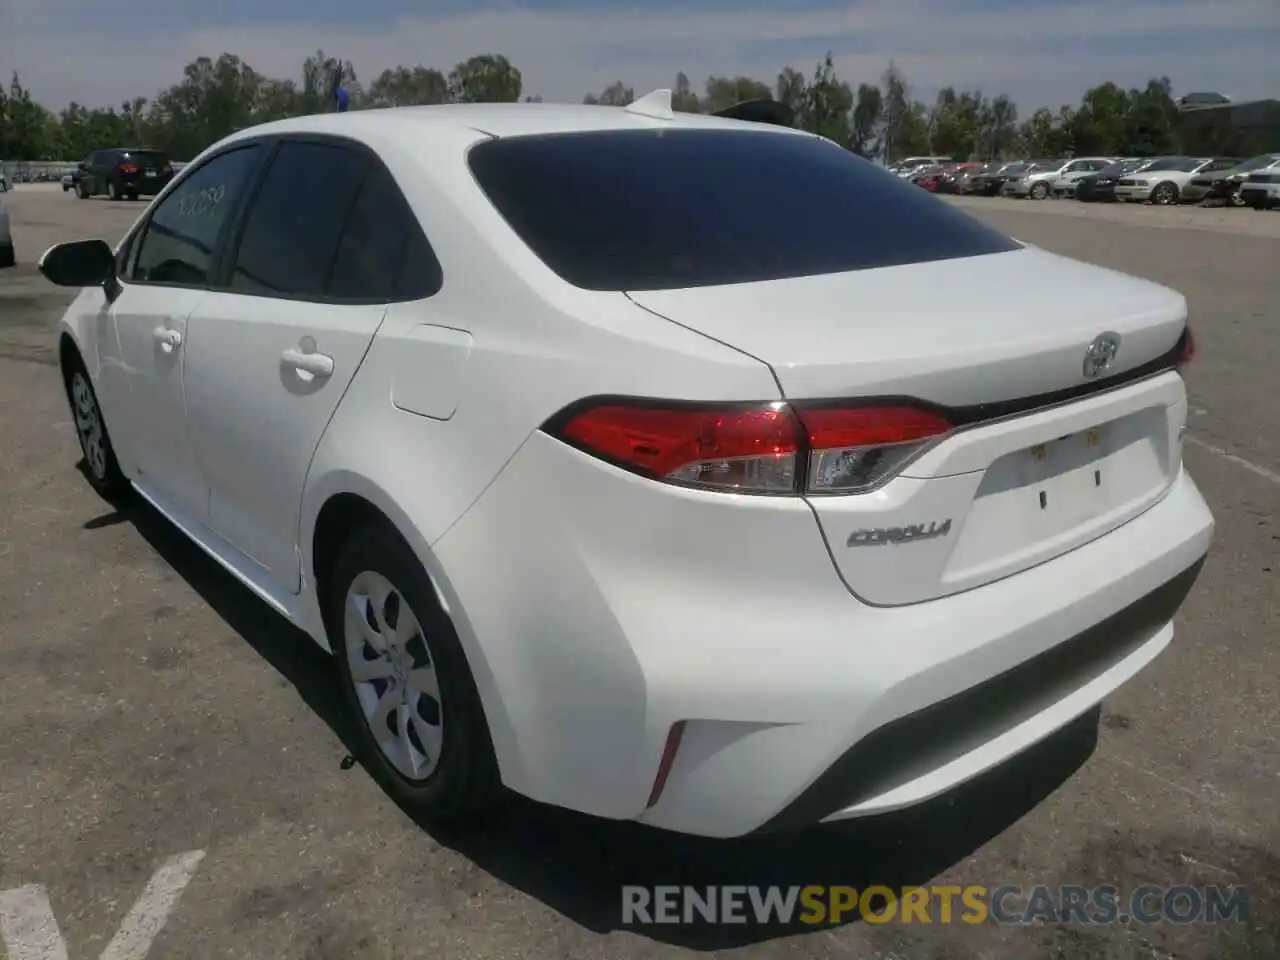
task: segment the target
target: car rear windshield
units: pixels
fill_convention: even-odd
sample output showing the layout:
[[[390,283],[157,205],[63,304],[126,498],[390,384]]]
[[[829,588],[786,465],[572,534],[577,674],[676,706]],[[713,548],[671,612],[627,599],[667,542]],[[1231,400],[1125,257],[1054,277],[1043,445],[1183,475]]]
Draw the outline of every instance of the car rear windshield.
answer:
[[[162,167],[168,162],[168,158],[163,152],[157,151],[135,150],[131,150],[126,153],[128,158],[141,165],[150,166]]]
[[[590,290],[651,290],[772,280],[976,256],[1019,249],[1014,241],[903,180],[823,139],[771,131],[678,130],[600,131],[493,139],[473,147],[468,156],[470,167],[484,193],[531,250],[568,283]]]

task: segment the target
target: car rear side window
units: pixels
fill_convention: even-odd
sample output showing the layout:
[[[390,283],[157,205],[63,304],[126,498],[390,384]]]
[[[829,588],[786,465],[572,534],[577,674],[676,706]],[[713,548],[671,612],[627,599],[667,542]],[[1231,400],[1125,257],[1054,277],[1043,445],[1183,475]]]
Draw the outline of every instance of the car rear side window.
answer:
[[[230,290],[244,293],[304,299],[323,298],[343,229],[371,161],[359,152],[336,145],[295,141],[282,142],[251,205],[239,242],[229,282]]]
[[[363,182],[340,237],[326,294],[333,299],[372,301],[427,298],[438,292],[442,284],[442,271],[417,219],[391,175],[379,165],[374,165]]]
[[[679,129],[602,131],[493,139],[471,148],[468,163],[481,188],[523,241],[553,270],[572,285],[592,290],[650,290],[771,280],[976,256],[1019,249],[1019,244],[915,186],[820,138],[770,131]]]
[[[221,232],[231,211],[238,207],[241,195],[257,165],[261,149],[255,145],[229,151],[211,159],[192,172],[159,203],[143,231],[137,255],[129,279],[141,282],[200,286],[208,283]]]

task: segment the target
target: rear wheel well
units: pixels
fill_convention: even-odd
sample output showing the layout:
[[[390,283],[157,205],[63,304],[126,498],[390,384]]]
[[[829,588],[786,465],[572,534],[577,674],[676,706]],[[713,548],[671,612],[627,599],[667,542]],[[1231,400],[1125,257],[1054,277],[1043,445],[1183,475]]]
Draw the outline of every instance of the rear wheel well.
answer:
[[[317,518],[312,540],[312,567],[317,597],[324,621],[324,626],[332,641],[333,632],[328,621],[328,596],[334,565],[345,542],[354,531],[366,525],[382,525],[399,535],[393,522],[373,504],[356,494],[342,493],[333,496],[325,502]]]

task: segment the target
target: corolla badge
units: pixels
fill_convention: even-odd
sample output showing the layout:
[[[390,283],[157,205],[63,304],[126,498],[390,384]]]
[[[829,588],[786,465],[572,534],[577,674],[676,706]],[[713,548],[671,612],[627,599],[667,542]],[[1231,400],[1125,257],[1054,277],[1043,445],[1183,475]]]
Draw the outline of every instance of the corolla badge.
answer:
[[[941,521],[932,521],[927,523],[911,524],[898,527],[859,529],[852,532],[847,539],[847,547],[870,546],[877,546],[889,544],[897,544],[945,536],[950,532],[953,521],[949,518]]]
[[[1109,331],[1101,334],[1094,339],[1087,348],[1083,363],[1083,375],[1090,380],[1096,378],[1110,370],[1118,353],[1120,346],[1121,339],[1119,334]]]

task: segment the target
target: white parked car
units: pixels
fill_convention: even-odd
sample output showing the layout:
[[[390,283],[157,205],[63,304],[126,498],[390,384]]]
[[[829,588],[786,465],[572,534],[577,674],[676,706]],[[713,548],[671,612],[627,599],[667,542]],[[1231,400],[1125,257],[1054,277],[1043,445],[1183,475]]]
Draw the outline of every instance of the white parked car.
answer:
[[[1029,170],[1019,176],[1006,181],[1001,190],[1003,196],[1041,200],[1051,196],[1056,183],[1064,177],[1076,179],[1101,170],[1114,161],[1109,158],[1085,158],[1034,161]]]
[[[48,280],[81,290],[58,326],[60,366],[92,485],[111,498],[138,493],[268,604],[333,652],[367,767],[397,800],[439,819],[480,809],[506,787],[544,802],[683,832],[724,837],[880,812],[924,801],[990,769],[1088,711],[1162,652],[1211,540],[1213,519],[1181,459],[1188,398],[1179,369],[1192,355],[1185,298],[1158,285],[1024,246],[824,139],[788,128],[674,112],[661,90],[623,108],[529,104],[465,104],[301,117],[244,130],[209,148],[165,188],[114,252],[98,239],[55,245],[39,262]]]
[[[1237,158],[1171,156],[1160,158],[1136,172],[1118,180],[1115,189],[1116,198],[1121,201],[1150,203],[1158,205],[1171,205],[1179,202],[1183,191],[1193,179],[1198,176],[1232,168],[1239,162]]]

